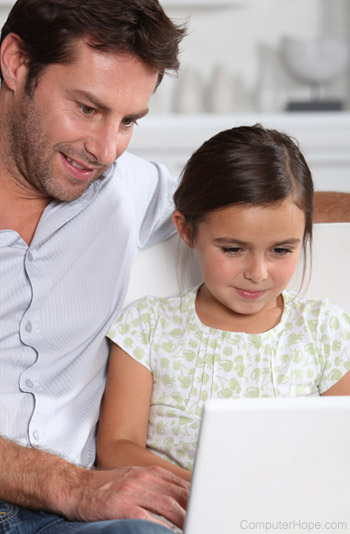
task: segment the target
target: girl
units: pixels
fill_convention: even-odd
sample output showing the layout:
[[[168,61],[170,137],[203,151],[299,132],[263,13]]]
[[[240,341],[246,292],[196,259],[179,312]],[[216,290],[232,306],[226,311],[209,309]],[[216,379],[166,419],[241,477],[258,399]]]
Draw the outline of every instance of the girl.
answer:
[[[172,217],[177,230],[188,247],[196,250],[204,280],[203,284],[170,298],[145,297],[129,306],[114,323],[109,333],[113,343],[107,385],[99,424],[97,450],[98,465],[105,467],[128,465],[161,465],[190,481],[203,401],[211,398],[322,395],[350,395],[350,316],[328,302],[302,298],[285,290],[295,270],[301,250],[305,257],[312,238],[313,186],[310,170],[298,148],[287,135],[258,126],[238,127],[218,134],[202,145],[192,156],[186,166],[174,197],[176,209]]]

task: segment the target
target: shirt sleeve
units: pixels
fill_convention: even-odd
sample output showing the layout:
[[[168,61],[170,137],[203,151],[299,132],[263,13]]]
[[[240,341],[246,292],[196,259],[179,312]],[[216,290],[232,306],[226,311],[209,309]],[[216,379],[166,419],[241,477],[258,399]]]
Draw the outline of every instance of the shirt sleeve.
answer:
[[[113,322],[107,336],[112,342],[120,346],[125,352],[152,372],[151,351],[152,342],[156,320],[156,313],[153,307],[153,301],[152,297],[144,297],[134,302],[124,309],[118,317]]]
[[[174,208],[173,199],[173,195],[178,184],[178,177],[171,175],[166,166],[145,160],[141,158],[126,152],[119,158],[117,168],[117,176],[119,180],[123,182],[128,192],[132,197],[132,201],[134,206],[135,226],[138,230],[137,241],[138,250],[146,249],[167,238],[175,232],[171,217]]]
[[[320,394],[324,393],[339,381],[350,369],[350,315],[336,306],[325,301],[323,321],[320,326],[320,353],[323,364],[322,370],[320,378],[319,389]]]

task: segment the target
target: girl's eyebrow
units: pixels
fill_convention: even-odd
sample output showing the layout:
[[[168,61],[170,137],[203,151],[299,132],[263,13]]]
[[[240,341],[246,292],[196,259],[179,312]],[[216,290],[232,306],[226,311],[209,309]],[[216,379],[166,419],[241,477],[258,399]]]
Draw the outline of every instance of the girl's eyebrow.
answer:
[[[224,244],[228,245],[229,244],[242,245],[246,246],[250,244],[249,242],[243,241],[239,239],[236,239],[232,237],[220,237],[214,239],[214,242],[220,244]],[[288,238],[280,242],[275,243],[273,246],[277,247],[277,246],[298,244],[302,241],[298,238]]]
[[[283,241],[279,243],[277,243],[273,246],[291,245],[296,244],[298,244],[302,241],[298,238],[290,238],[288,239]]]
[[[214,242],[220,244],[232,244],[247,245],[250,243],[231,237],[220,237],[214,239]]]

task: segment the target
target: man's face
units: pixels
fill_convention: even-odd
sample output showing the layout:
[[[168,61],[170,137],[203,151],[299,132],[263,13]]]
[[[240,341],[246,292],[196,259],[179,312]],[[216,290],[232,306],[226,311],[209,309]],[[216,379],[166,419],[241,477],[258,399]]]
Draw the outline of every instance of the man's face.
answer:
[[[77,45],[77,54],[74,62],[67,64],[54,64],[47,67],[39,78],[38,84],[31,97],[24,91],[25,83],[18,87],[14,95],[11,108],[7,112],[7,124],[9,140],[7,152],[8,166],[11,175],[32,194],[68,201],[78,198],[93,181],[100,177],[109,165],[125,151],[130,140],[135,122],[147,113],[149,100],[157,84],[158,72],[142,63],[137,57],[114,53],[101,53],[80,40]]]

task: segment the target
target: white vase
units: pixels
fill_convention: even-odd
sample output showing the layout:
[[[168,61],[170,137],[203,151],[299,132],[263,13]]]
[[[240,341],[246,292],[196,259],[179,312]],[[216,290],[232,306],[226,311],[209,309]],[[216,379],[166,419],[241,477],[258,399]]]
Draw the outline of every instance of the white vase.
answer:
[[[175,97],[174,108],[176,112],[183,113],[200,113],[203,109],[203,104],[202,85],[198,71],[193,67],[188,66],[183,68],[180,73],[175,92]]]
[[[207,103],[208,111],[215,113],[227,113],[231,111],[233,106],[232,81],[230,75],[230,74],[225,66],[221,64],[214,65],[214,67],[208,88],[207,97]]]

